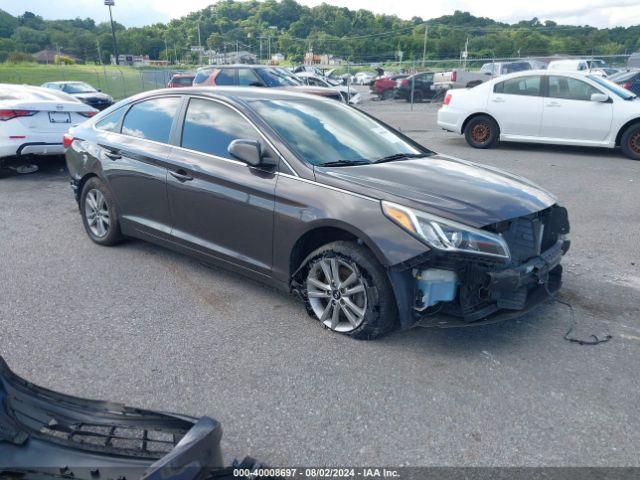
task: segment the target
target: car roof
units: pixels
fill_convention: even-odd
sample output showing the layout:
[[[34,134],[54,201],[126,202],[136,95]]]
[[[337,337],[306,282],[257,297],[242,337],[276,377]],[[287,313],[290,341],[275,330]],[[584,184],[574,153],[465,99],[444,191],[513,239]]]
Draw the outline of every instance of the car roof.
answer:
[[[130,99],[138,100],[162,94],[173,95],[179,94],[190,95],[208,96],[212,98],[227,98],[231,100],[242,100],[247,101],[264,99],[265,100],[311,100],[335,102],[335,100],[325,98],[321,96],[308,93],[311,89],[301,86],[299,91],[295,91],[296,87],[286,88],[236,87],[232,86],[228,87],[218,86],[198,86],[194,87],[186,87],[154,90],[136,95]],[[330,89],[322,88],[322,90],[332,90]]]
[[[591,72],[587,71],[567,70],[558,69],[558,70],[539,69],[537,70],[527,70],[510,73],[494,78],[489,82],[498,83],[507,79],[527,76],[544,75],[548,76],[552,75],[555,76],[563,76],[581,79],[586,77]]]
[[[205,70],[219,69],[232,68],[250,68],[254,69],[261,68],[273,68],[271,69],[279,68],[283,67],[266,65],[256,64],[226,64],[224,65],[211,65],[199,68],[198,71]]]

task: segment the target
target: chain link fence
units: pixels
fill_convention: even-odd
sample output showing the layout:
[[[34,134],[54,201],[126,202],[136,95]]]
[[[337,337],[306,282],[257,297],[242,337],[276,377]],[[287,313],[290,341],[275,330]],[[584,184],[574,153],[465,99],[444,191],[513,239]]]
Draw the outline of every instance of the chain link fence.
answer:
[[[71,66],[37,65],[19,65],[3,65],[0,69],[0,83],[25,84],[39,86],[47,82],[64,81],[83,81],[112,96],[117,100],[145,91],[165,87],[174,73],[178,73],[178,70],[168,69],[139,69],[128,67],[75,65]]]

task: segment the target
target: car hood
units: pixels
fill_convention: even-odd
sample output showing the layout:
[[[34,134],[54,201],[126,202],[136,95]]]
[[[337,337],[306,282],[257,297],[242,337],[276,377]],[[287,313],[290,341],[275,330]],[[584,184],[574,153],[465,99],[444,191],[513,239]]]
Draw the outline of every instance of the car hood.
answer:
[[[556,203],[556,198],[545,190],[524,178],[498,169],[442,155],[434,155],[423,158],[403,160],[372,165],[363,165],[347,167],[316,167],[317,181],[368,196],[393,201],[472,226],[479,227],[540,211]]]

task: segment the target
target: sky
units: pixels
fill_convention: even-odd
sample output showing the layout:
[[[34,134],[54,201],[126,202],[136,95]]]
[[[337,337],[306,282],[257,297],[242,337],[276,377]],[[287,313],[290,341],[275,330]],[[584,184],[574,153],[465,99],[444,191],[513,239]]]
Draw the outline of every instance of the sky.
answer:
[[[536,17],[542,20],[552,20],[558,23],[574,25],[590,25],[599,27],[627,26],[640,24],[640,0],[482,0],[403,0],[395,2],[387,0],[324,0],[325,3],[356,9],[362,8],[371,10],[377,13],[394,14],[406,19],[417,16],[427,19],[453,13],[455,10],[468,11],[477,16],[482,16],[511,23]],[[167,21],[203,8],[215,2],[215,0],[115,0],[116,5],[113,10],[115,20],[129,27]],[[0,0],[0,8],[14,15],[22,14],[26,9],[47,19],[63,19],[79,17],[91,17],[97,22],[108,21],[108,9],[101,0]],[[321,4],[323,0],[297,0],[301,3],[310,6]]]

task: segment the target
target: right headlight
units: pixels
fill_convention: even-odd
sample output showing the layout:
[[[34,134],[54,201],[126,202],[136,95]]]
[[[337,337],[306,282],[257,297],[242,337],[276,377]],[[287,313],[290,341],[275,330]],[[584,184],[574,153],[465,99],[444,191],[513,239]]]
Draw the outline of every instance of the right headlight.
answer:
[[[431,247],[440,251],[453,252],[459,252],[510,260],[510,254],[508,246],[501,235],[474,228],[466,225],[432,215],[424,212],[388,202],[382,200],[382,211],[387,217],[406,231]]]

